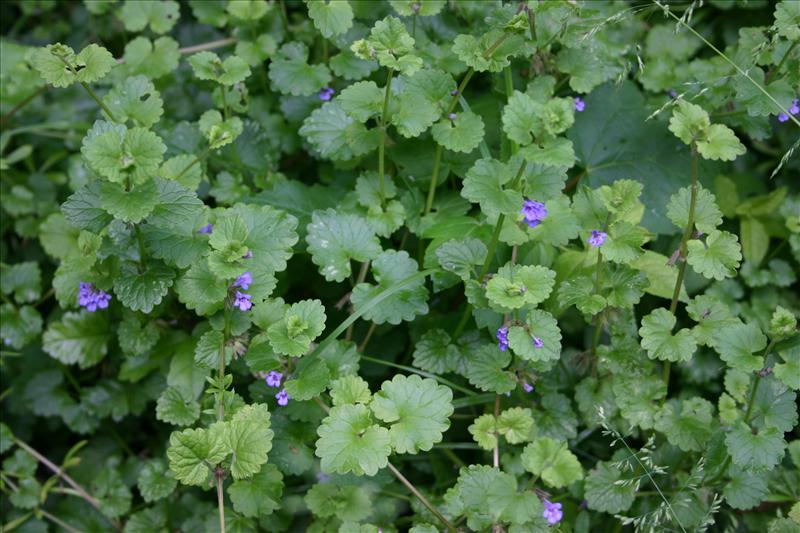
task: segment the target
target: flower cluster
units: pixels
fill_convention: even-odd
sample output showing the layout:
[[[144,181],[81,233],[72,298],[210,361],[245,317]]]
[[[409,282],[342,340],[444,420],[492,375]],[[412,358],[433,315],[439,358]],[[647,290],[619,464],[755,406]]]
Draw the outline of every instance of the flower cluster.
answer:
[[[529,227],[533,228],[539,225],[543,219],[547,217],[548,211],[544,204],[540,202],[526,199],[523,203],[523,206],[520,212],[523,216]]]
[[[496,337],[498,341],[498,348],[502,351],[506,351],[509,345],[508,338],[508,326],[503,326],[498,329],[496,333]]]
[[[789,114],[796,115],[800,114],[800,99],[796,98],[792,102],[791,106],[787,110],[788,114],[786,113],[780,113],[778,116],[778,120],[781,122],[785,122],[789,120]]]
[[[283,374],[276,371],[270,371],[265,378],[266,385],[270,387],[280,387],[283,379]],[[278,405],[282,406],[286,406],[291,398],[285,389],[281,389],[275,396],[277,400]]]
[[[236,289],[234,297],[234,306],[239,308],[242,311],[248,311],[252,306],[251,295]],[[238,289],[247,290],[252,282],[252,275],[250,272],[246,272],[239,276],[233,284],[232,287]]]
[[[554,525],[561,521],[563,517],[562,504],[560,503],[553,503],[546,499],[542,501],[544,505],[543,517],[547,520],[549,525]]]
[[[109,306],[109,302],[112,297],[109,293],[95,288],[92,283],[84,282],[79,282],[78,301],[79,305],[85,307],[89,312],[93,312],[98,309],[104,309]]]
[[[598,248],[603,245],[607,237],[607,233],[597,230],[592,230],[589,238],[587,242],[593,247]]]
[[[334,95],[335,91],[333,88],[329,87],[323,87],[319,92],[319,99],[323,101],[330,101]]]

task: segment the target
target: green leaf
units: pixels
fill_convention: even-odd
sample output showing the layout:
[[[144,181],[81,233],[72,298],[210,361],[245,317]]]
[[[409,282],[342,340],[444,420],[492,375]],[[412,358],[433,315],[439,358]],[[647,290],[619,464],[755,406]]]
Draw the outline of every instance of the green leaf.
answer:
[[[578,237],[581,227],[577,218],[572,211],[569,198],[561,193],[557,197],[549,199],[544,202],[549,214],[540,224],[533,228],[527,228],[523,230],[535,241],[539,241],[558,247],[564,246],[571,240]],[[506,226],[514,223],[507,219]],[[500,238],[503,239],[503,233]],[[527,236],[524,241],[527,242]]]
[[[710,120],[707,112],[703,110],[700,106],[688,102],[684,100],[679,100],[674,110],[669,122],[669,130],[682,141],[688,145],[703,138],[710,125]]]
[[[35,509],[39,503],[39,498],[42,488],[39,482],[34,478],[18,480],[17,491],[12,492],[8,498],[9,502],[15,507],[21,509]]]
[[[211,271],[207,262],[202,260],[194,263],[176,282],[175,289],[179,300],[188,308],[203,316],[210,315],[223,308],[225,299],[228,294],[228,284],[223,280],[218,279]]]
[[[620,471],[607,462],[600,461],[588,475],[585,482],[585,495],[590,509],[613,514],[627,511],[634,502],[636,489],[635,484],[621,484],[617,482],[623,478]]]
[[[213,109],[205,112],[200,118],[198,123],[198,127],[200,131],[206,138],[211,149],[216,149],[230,144],[242,134],[244,127],[240,117],[233,117],[223,120],[223,115],[218,111]]]
[[[325,309],[320,300],[305,300],[292,305],[281,320],[271,325],[267,331],[270,344],[275,351],[279,353],[296,357],[305,354],[310,347],[311,342],[323,332],[326,319]]]
[[[770,469],[776,466],[782,459],[787,445],[783,437],[783,432],[773,427],[764,428],[756,431],[743,423],[738,423],[725,437],[726,446],[734,464],[749,469]]]
[[[714,230],[707,235],[705,243],[698,240],[689,240],[688,245],[688,252],[687,263],[698,273],[709,279],[721,280],[725,278],[734,276],[742,258],[741,251],[736,235],[723,231]]]
[[[316,442],[316,456],[321,459],[321,467],[324,472],[345,474],[351,471],[356,475],[375,475],[379,470],[387,465],[391,449],[390,431],[373,423],[368,408],[363,405],[343,405],[333,407],[316,432],[320,437]]]
[[[330,395],[333,402],[334,406],[340,405],[361,403],[366,405],[371,401],[372,397],[368,383],[358,376],[344,376],[330,383]]]
[[[122,125],[116,125],[103,121],[96,121],[83,140],[81,151],[90,167],[102,176],[113,182],[123,184],[128,180],[135,184],[143,183],[156,174],[162,161],[166,148],[162,141],[155,133],[140,127],[129,129]]]
[[[791,432],[798,422],[798,412],[795,404],[796,394],[788,389],[778,380],[768,376],[763,378],[756,392],[751,413],[751,425],[756,428],[773,427],[782,432]]]
[[[333,483],[319,483],[311,487],[306,494],[304,499],[309,509],[316,517],[325,518],[334,516],[342,520],[360,521],[368,517],[371,513],[372,504],[370,491],[367,485],[346,485],[338,486]]]
[[[139,75],[124,79],[122,83],[117,85],[104,96],[103,101],[116,119],[124,122],[130,120],[136,125],[140,126],[149,127],[158,122],[163,112],[163,102],[153,83],[145,76]]]
[[[493,414],[486,413],[476,418],[473,423],[468,428],[468,430],[478,445],[485,450],[491,450],[497,446],[497,420]],[[531,424],[533,423],[531,418]]]
[[[134,186],[128,190],[120,184],[109,182],[101,182],[99,189],[99,195],[100,205],[112,216],[124,222],[133,223],[138,223],[150,214],[156,206],[159,197],[157,188],[153,179],[142,184]]]
[[[470,111],[465,111],[457,114],[455,120],[451,120],[447,117],[434,124],[431,130],[432,135],[435,141],[447,149],[456,152],[470,153],[480,144],[484,136],[484,124],[482,118],[478,115]]]
[[[556,320],[550,313],[542,310],[534,309],[527,314],[524,326],[510,326],[508,336],[509,346],[517,356],[525,360],[540,362],[558,361],[561,353],[561,342],[562,336]],[[537,347],[536,339],[541,340],[541,347]]]
[[[362,283],[355,286],[352,292],[351,301],[356,311],[373,297],[417,272],[417,263],[404,251],[387,250],[380,253],[372,262],[371,269],[377,285]],[[416,315],[428,313],[427,296],[427,290],[422,279],[417,282],[408,286],[383,302],[381,306],[363,312],[363,318],[379,324],[387,323],[398,324],[402,321],[412,321]]]
[[[193,424],[200,416],[200,404],[192,397],[188,391],[171,387],[166,387],[156,402],[156,418],[161,421],[178,426],[188,426]]]
[[[684,401],[665,404],[655,422],[655,429],[666,435],[669,442],[684,451],[700,451],[705,449],[706,444],[711,437],[715,429],[713,422],[713,407],[711,403],[699,397],[694,397]]]
[[[525,447],[520,458],[523,467],[528,471],[541,477],[543,481],[552,487],[557,488],[565,487],[583,478],[582,467],[576,456],[570,451],[566,441],[559,441],[546,437],[540,437]]]
[[[353,84],[344,89],[337,98],[337,102],[345,112],[359,122],[363,123],[372,117],[381,115],[384,97],[383,91],[372,81],[361,81]]]
[[[164,36],[159,38],[152,42],[143,36],[139,36],[129,42],[125,47],[123,58],[125,63],[116,67],[130,76],[141,74],[153,80],[163,77],[177,68],[180,58],[179,45],[174,39]]]
[[[353,11],[347,0],[333,0],[329,1],[319,0],[312,0],[308,2],[308,13],[313,21],[314,25],[320,32],[324,38],[328,39],[346,32],[352,26],[353,16]]]
[[[21,303],[34,302],[38,300],[41,295],[41,271],[38,263],[29,261],[8,265],[4,265],[0,271],[0,288],[3,294],[9,295],[13,293],[16,302]]]
[[[754,472],[734,466],[729,469],[729,479],[725,484],[723,491],[726,501],[732,508],[744,510],[753,508],[763,501],[769,493],[767,481],[767,472]]]
[[[534,421],[529,408],[513,407],[504,410],[497,419],[497,432],[504,437],[507,442],[511,444],[518,444],[524,442],[529,441],[534,427]]]
[[[462,34],[455,37],[451,51],[456,54],[460,60],[478,72],[499,72],[504,68],[510,65],[510,58],[523,52],[524,38],[520,35],[509,35],[499,30],[491,30],[478,38],[469,34]],[[496,44],[501,41],[499,45]]]
[[[153,256],[174,267],[186,268],[197,263],[200,257],[207,249],[207,236],[196,233],[203,221],[203,204],[196,194],[185,189],[177,182],[155,178],[155,183],[158,190],[158,201],[141,230],[148,252]]]
[[[100,192],[102,182],[95,181],[79,189],[74,193],[62,204],[61,209],[67,221],[75,227],[95,233],[99,233],[114,219],[106,210],[101,207]]]
[[[647,240],[647,233],[642,228],[623,221],[619,221],[614,223],[609,227],[607,239],[600,249],[604,258],[616,263],[629,264],[636,260],[644,251],[640,248]]]
[[[283,490],[283,476],[274,465],[267,464],[262,466],[260,471],[254,475],[251,479],[234,481],[228,488],[228,492],[235,511],[249,517],[268,516],[281,507],[281,498]]]
[[[226,429],[225,436],[226,441],[233,455],[230,468],[233,479],[238,480],[249,478],[258,473],[267,459],[267,455],[272,447],[273,432],[270,428],[270,414],[265,404],[251,404],[243,407],[236,412]]]
[[[284,387],[286,391],[292,399],[302,401],[311,399],[317,396],[324,391],[330,380],[330,372],[325,362],[321,360],[317,360],[309,366],[284,383]]]
[[[37,310],[27,304],[18,309],[11,304],[3,304],[0,308],[0,337],[6,345],[11,346],[17,349],[22,349],[30,342],[37,338],[42,333],[42,317]]]
[[[139,270],[137,265],[129,262],[124,264],[114,282],[114,292],[122,304],[134,311],[141,311],[148,314],[156,305],[160,304],[163,298],[168,292],[173,283],[175,272],[170,268],[151,260],[143,272]]]
[[[68,312],[63,315],[61,320],[50,324],[44,334],[42,340],[42,348],[50,356],[67,365],[76,363],[82,368],[87,368],[100,362],[106,356],[110,334],[108,323],[104,313],[100,312],[93,313],[85,312],[78,313]]]
[[[436,249],[435,253],[439,264],[443,269],[456,274],[465,281],[476,275],[476,267],[482,265],[485,261],[488,252],[486,247],[480,239],[472,238],[464,239],[452,239],[444,243]]]
[[[642,319],[642,325],[638,332],[642,339],[641,344],[650,358],[665,361],[690,361],[696,349],[696,342],[691,330],[685,328],[678,330],[673,336],[672,331],[676,323],[675,317],[665,308],[658,308]]]
[[[723,303],[711,296],[705,295],[699,295],[688,303],[686,309],[690,317],[699,323],[692,330],[697,343],[703,345],[710,346],[714,337],[719,330],[728,326],[739,324],[738,319],[734,318],[729,307]]]
[[[790,1],[782,1],[776,4],[774,15],[775,17],[775,27],[779,35],[785,37],[790,40],[795,41],[800,40],[800,6]]]
[[[606,299],[602,296],[595,293],[594,281],[585,276],[578,276],[562,282],[559,287],[558,294],[558,298],[559,304],[563,307],[567,307],[574,304],[580,312],[586,315],[595,315],[604,309],[607,305]]]
[[[430,450],[434,444],[441,441],[444,433],[449,427],[449,416],[453,413],[452,392],[449,388],[438,384],[434,379],[423,379],[416,375],[407,376],[397,375],[392,380],[383,382],[380,391],[375,394],[370,407],[377,418],[391,424],[389,431],[392,446],[397,453],[416,453]]]
[[[331,82],[331,75],[326,65],[322,64],[309,65],[308,60],[309,51],[307,46],[303,43],[295,41],[283,45],[272,59],[269,68],[269,78],[274,88],[282,94],[290,94],[294,96],[310,96]]]
[[[508,104],[504,107],[502,116],[503,130],[512,141],[524,146],[535,140],[542,141],[553,138],[569,129],[574,121],[574,101],[570,98],[552,98],[543,103],[535,101],[529,94],[516,91],[508,100]]]
[[[548,298],[554,285],[555,273],[546,267],[538,265],[531,265],[521,266],[509,263],[500,269],[496,275],[486,284],[486,296],[491,303],[502,309],[518,309],[528,306],[534,306]]]
[[[517,382],[513,373],[504,369],[511,361],[511,354],[507,351],[501,352],[495,344],[488,344],[480,347],[476,350],[471,350],[466,357],[466,363],[465,374],[471,384],[481,390],[501,394],[509,392],[516,388]]]
[[[139,473],[137,485],[144,500],[148,503],[162,499],[170,495],[175,489],[177,485],[177,481],[169,471],[165,462],[161,459],[153,459],[144,463]]]
[[[534,413],[534,417],[539,435],[543,435],[558,439],[569,439],[574,438],[577,434],[576,430],[578,423],[577,418],[572,408],[570,399],[565,395],[558,393],[551,392],[543,395],[541,399],[541,410],[537,409]]]
[[[365,126],[348,115],[336,100],[325,104],[311,113],[304,121],[299,131],[319,154],[323,157],[335,160],[348,160],[360,155],[366,154],[378,146],[379,138],[377,129],[368,130]]]
[[[8,426],[4,423],[0,422],[0,454],[4,453],[14,446],[14,436],[12,432]]]
[[[753,355],[763,350],[768,341],[756,324],[747,324],[737,323],[717,330],[711,337],[711,346],[719,353],[722,360],[726,362],[729,367],[746,372],[754,372],[760,370],[763,366],[763,355]]]
[[[739,234],[741,238],[742,251],[745,261],[760,265],[768,251],[769,247],[770,238],[765,226],[755,218],[747,217],[740,218],[740,230]]]
[[[167,450],[167,457],[169,461],[169,467],[177,480],[187,485],[203,486],[207,484],[213,472],[213,467],[221,462],[228,455],[227,447],[220,434],[209,429],[187,429],[180,432],[174,432],[170,435],[169,446]]]
[[[779,352],[780,355],[784,362],[776,364],[773,368],[775,377],[788,387],[795,390],[800,390],[800,346],[796,346]]]
[[[433,373],[440,374],[451,371],[456,371],[462,358],[461,352],[457,346],[451,343],[451,338],[444,330],[438,329],[432,329],[425,332],[415,345],[413,356],[413,362],[414,366]]]
[[[380,65],[403,73],[410,76],[419,70],[423,63],[422,59],[415,54],[414,47],[415,41],[408,33],[404,24],[394,16],[388,16],[375,23],[366,42],[357,40],[350,49],[363,58],[367,59],[361,52],[365,47],[368,51],[368,56],[374,57]]]
[[[169,32],[179,19],[179,3],[172,0],[126,0],[118,15],[126,30],[133,32],[143,31],[148,25],[154,33],[161,34]]]
[[[728,161],[732,161],[746,152],[744,145],[740,142],[733,131],[725,125],[717,124],[713,124],[708,129],[704,139],[697,142],[697,151],[706,159]]]
[[[196,77],[201,80],[212,80],[224,86],[232,86],[242,82],[252,73],[249,66],[245,60],[235,55],[228,56],[223,62],[216,53],[208,51],[203,51],[189,57],[189,62],[193,70]]]
[[[654,375],[634,375],[622,377],[615,376],[613,384],[613,391],[616,402],[623,417],[632,424],[637,425],[643,429],[653,429],[654,421],[660,406],[655,403],[666,396],[666,387],[663,380]]]
[[[260,19],[270,10],[270,6],[266,0],[230,0],[227,5],[227,11],[234,17],[241,20],[250,21],[254,21]]]
[[[523,197],[519,192],[509,189],[504,189],[503,185],[510,185],[519,169],[520,163],[515,160],[503,163],[495,159],[479,159],[467,172],[464,178],[461,196],[474,203],[480,204],[482,213],[490,220],[495,220],[499,214],[517,216],[523,204]]]
[[[59,43],[37,49],[32,58],[33,65],[45,81],[56,87],[67,87],[76,81],[84,83],[93,83],[103,78],[116,65],[116,61],[110,52],[97,44],[91,44],[86,47],[76,56],[71,47]]]
[[[392,7],[400,16],[411,16],[415,14],[422,16],[432,16],[437,14],[446,6],[446,0],[388,0]]]
[[[320,272],[329,281],[342,281],[351,274],[350,258],[362,262],[374,259],[381,253],[381,246],[373,231],[363,218],[356,215],[339,213],[331,208],[324,211],[313,211],[312,216],[312,221],[309,225],[306,240],[308,244],[308,249],[312,256],[312,261],[320,268]]]

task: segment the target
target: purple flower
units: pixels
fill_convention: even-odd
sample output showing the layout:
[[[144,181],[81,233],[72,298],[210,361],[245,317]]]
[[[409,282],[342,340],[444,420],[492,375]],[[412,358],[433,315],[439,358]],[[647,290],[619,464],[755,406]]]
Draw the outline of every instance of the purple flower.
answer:
[[[458,90],[456,89],[452,89],[450,93],[451,96],[455,96],[458,95]]]
[[[789,120],[789,115],[785,113],[780,113],[778,116],[778,121],[781,122],[785,122]]]
[[[236,290],[235,297],[234,306],[239,308],[242,312],[247,311],[252,307],[251,295],[237,291]]]
[[[249,259],[253,257],[253,253],[252,250],[248,250],[248,251],[243,257],[243,259]]]
[[[330,101],[332,97],[335,92],[335,90],[329,87],[323,87],[319,92],[319,99],[323,101]]]
[[[285,389],[281,389],[275,396],[277,400],[278,405],[282,406],[286,406],[287,405],[289,400],[290,400],[290,396],[289,395]]]
[[[283,374],[279,372],[275,371],[270,371],[267,375],[265,379],[266,385],[272,387],[280,387],[283,376]]]
[[[676,90],[670,89],[668,92],[669,96],[674,99],[678,97],[678,94]]]
[[[593,247],[597,248],[604,244],[607,237],[607,233],[597,230],[592,230],[589,238],[587,242]]]
[[[451,122],[452,121],[456,120],[457,116],[457,114],[453,112],[451,112],[450,114],[449,112],[448,118]]]
[[[210,223],[205,226],[204,226],[197,231],[198,234],[211,234],[213,229],[213,225]]]
[[[523,382],[522,385],[523,390],[527,393],[529,393],[533,391],[535,387],[527,382]]]
[[[583,112],[585,109],[585,101],[580,97],[576,97],[574,100],[575,106],[575,110],[578,112]]]
[[[104,309],[108,307],[111,296],[110,294],[98,289],[96,289],[92,283],[84,282],[79,283],[78,301],[79,305],[85,307],[89,312],[93,312],[98,309]]]
[[[533,336],[532,340],[535,348],[538,349],[542,348],[544,345],[542,339],[536,336]]]
[[[506,351],[509,345],[508,340],[508,327],[503,326],[498,329],[496,333],[496,337],[498,340],[498,348],[502,351]]]
[[[787,109],[788,113],[779,113],[778,118],[779,122],[785,122],[789,120],[789,114],[794,115],[800,114],[800,99],[795,98],[792,102],[791,106]]]
[[[547,217],[548,211],[543,203],[526,199],[520,212],[524,216],[524,220],[528,223],[529,227],[533,228],[540,224],[543,219]]]
[[[249,289],[249,287],[253,280],[252,278],[252,274],[248,271],[239,276],[233,284],[232,286],[247,290]]]
[[[554,525],[558,523],[563,518],[562,503],[552,503],[546,499],[542,501],[544,505],[543,517],[547,520],[550,525]]]

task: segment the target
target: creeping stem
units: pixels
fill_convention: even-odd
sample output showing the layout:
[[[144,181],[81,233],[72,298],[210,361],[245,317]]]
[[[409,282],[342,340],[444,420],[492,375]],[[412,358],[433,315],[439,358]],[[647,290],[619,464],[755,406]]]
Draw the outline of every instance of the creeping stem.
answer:
[[[679,246],[678,273],[669,310],[674,317],[675,315],[686,270],[688,242],[692,236],[694,231],[695,212],[698,186],[698,154],[694,141],[691,146],[691,191],[690,202],[687,225],[685,229]],[[671,363],[667,360],[664,365],[663,374],[663,379],[668,389]]]
[[[440,513],[428,500],[425,496],[421,494],[417,488],[407,479],[403,475],[390,461],[388,467],[398,480],[409,489],[410,492],[440,521],[444,524],[448,531],[454,532],[458,531],[455,526]]]
[[[225,517],[224,504],[223,483],[224,471],[220,466],[215,471],[218,509],[219,513],[220,529],[221,533],[225,533]],[[224,381],[225,371],[225,345],[230,329],[228,311],[226,308],[224,317],[225,322],[223,339],[220,346],[219,357],[219,378],[221,382]],[[224,392],[219,394],[217,401],[217,421],[224,421]]]

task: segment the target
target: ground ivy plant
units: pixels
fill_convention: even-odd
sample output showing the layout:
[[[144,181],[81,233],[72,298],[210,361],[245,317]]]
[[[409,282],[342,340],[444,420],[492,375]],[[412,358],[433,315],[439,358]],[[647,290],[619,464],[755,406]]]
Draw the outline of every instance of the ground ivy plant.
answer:
[[[669,531],[800,532],[800,435],[798,431],[800,214],[800,2],[704,2],[379,0],[86,0],[68,3],[30,0],[3,2],[0,75],[1,324],[0,521],[2,531],[247,532],[297,531],[355,533]]]

